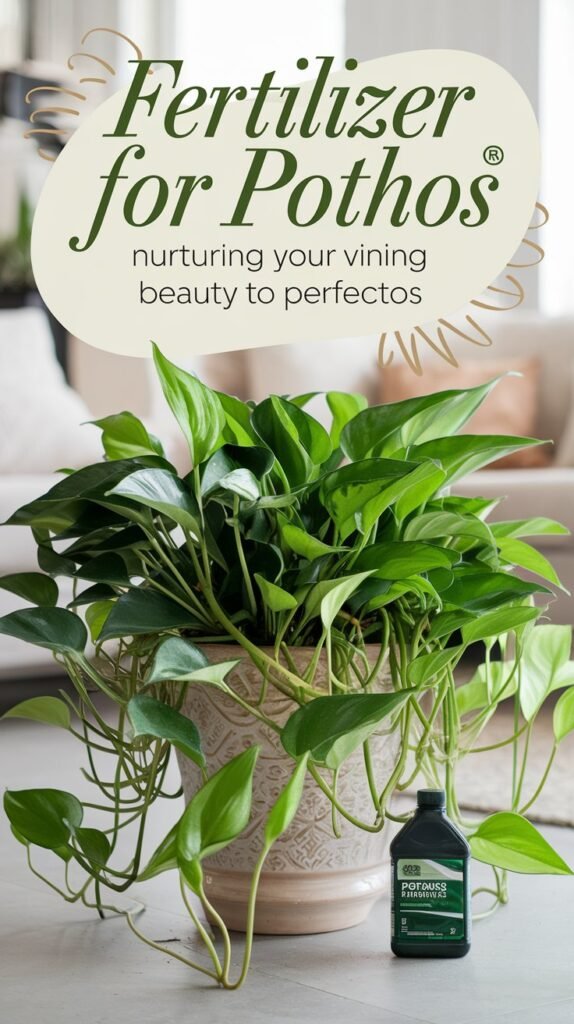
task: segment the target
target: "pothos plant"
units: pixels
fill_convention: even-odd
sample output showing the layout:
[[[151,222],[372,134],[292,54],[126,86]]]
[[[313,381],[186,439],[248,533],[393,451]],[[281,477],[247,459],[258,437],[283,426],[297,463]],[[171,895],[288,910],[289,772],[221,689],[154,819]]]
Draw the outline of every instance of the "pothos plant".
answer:
[[[550,518],[488,523],[495,501],[454,496],[448,490],[460,477],[514,451],[541,443],[535,439],[458,433],[497,382],[369,408],[358,394],[327,393],[332,422],[329,432],[304,409],[311,396],[269,397],[257,405],[212,390],[153,350],[165,397],[186,438],[193,470],[180,478],[159,443],[129,411],[97,421],[103,435],[104,461],[64,475],[46,494],[17,511],[8,522],[33,529],[40,571],[3,577],[0,585],[33,605],[0,618],[0,632],[50,649],[69,675],[75,696],[32,698],[7,713],[67,729],[83,744],[96,800],[83,803],[69,792],[45,788],[5,793],[4,804],[14,835],[24,846],[32,870],[39,872],[33,848],[44,847],[62,864],[62,880],[43,876],[66,900],[125,914],[131,928],[153,946],[136,925],[136,911],[114,906],[109,897],[170,869],[178,874],[182,897],[210,958],[207,966],[178,956],[229,989],[243,983],[249,965],[258,880],[266,854],[295,816],[307,772],[341,816],[374,833],[391,820],[390,798],[418,780],[446,789],[448,813],[467,833],[474,856],[494,867],[493,907],[507,900],[506,871],[570,874],[570,869],[524,816],[545,782],[558,744],[574,727],[574,671],[570,658],[571,629],[535,624],[559,581],[550,563],[522,538],[568,532]],[[212,774],[196,727],[180,710],[190,682],[216,688],[279,735],[294,770],[268,815],[251,889],[243,964],[234,981],[228,929],[206,896],[202,860],[233,841],[248,824],[257,747],[248,749]],[[514,702],[514,728],[504,743],[514,750],[507,809],[476,823],[461,818],[455,773],[460,759],[492,748],[479,739],[490,718],[506,698]],[[200,767],[200,784],[185,811],[145,864],[144,837],[155,801],[179,796],[165,790],[166,769],[174,747]],[[564,689],[554,711],[555,742],[544,775],[534,793],[524,793],[529,739],[543,701],[556,688]],[[358,821],[337,798],[336,777],[342,762],[361,746],[373,808],[370,820]],[[230,673],[238,661],[218,663],[212,654],[219,642],[231,643],[260,670],[262,691],[249,700],[235,690]],[[400,740],[391,777],[379,781],[368,742],[384,721]],[[486,658],[469,684],[457,685],[454,670],[469,647],[483,644]],[[263,696],[270,686],[292,700],[293,712],[284,726],[269,717]],[[60,576],[73,580],[73,599],[58,607]],[[378,692],[375,681],[386,664],[390,677],[389,692]],[[317,683],[319,660],[327,662],[326,690]],[[221,934],[221,950],[197,906]],[[293,651],[308,648],[304,671]],[[123,860],[124,834],[134,841]]]

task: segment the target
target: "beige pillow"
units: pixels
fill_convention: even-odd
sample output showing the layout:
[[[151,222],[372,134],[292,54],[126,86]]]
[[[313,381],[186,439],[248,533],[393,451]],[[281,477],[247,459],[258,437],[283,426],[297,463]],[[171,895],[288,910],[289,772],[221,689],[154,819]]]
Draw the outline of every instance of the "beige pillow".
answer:
[[[558,445],[555,462],[557,466],[566,467],[574,467],[574,362],[570,370],[571,384],[569,410],[570,409],[568,417]]]
[[[505,434],[530,437],[535,436],[539,405],[540,377],[540,362],[536,359],[467,362],[456,368],[446,364],[425,365],[422,376],[418,376],[405,364],[394,364],[382,370],[382,402],[394,402],[445,390],[476,387],[510,370],[523,376],[506,376],[498,383],[462,430],[466,433],[481,434]],[[550,449],[546,447],[533,447],[507,456],[492,464],[489,468],[539,468],[551,463]]]

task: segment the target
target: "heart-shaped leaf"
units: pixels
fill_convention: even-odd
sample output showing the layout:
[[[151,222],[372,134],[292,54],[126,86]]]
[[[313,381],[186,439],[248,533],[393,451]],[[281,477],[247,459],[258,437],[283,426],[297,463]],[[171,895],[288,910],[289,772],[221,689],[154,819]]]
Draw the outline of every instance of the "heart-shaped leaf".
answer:
[[[138,877],[138,881],[146,881],[166,871],[174,869],[178,867],[177,854],[177,833],[179,826],[179,820],[170,830],[158,846],[154,852],[148,863]]]
[[[508,812],[499,812],[492,815],[482,822],[474,834],[469,838],[472,854],[476,859],[503,869],[528,874],[548,874],[571,875],[573,871],[530,822],[519,814]]]
[[[159,645],[145,680],[145,685],[157,684],[165,681],[194,682],[222,686],[227,675],[240,661],[235,660],[218,663],[210,663],[203,651],[186,638],[169,636]]]
[[[193,797],[181,818],[177,832],[177,857],[179,866],[191,886],[195,888],[200,861],[229,845],[248,825],[251,809],[253,774],[260,747],[254,746],[242,752],[225,765],[203,785]]]
[[[454,668],[465,649],[464,644],[431,653],[418,656],[415,660],[410,663],[407,673],[409,681],[416,686],[423,685],[438,675],[448,666]]]
[[[307,532],[303,529],[282,518],[280,528],[282,538],[289,548],[297,554],[311,561],[329,554],[336,553],[345,550],[343,547],[335,547],[327,544]]]
[[[106,455],[109,460],[132,458],[142,455],[155,455],[164,456],[164,452],[160,442],[154,436],[149,434],[143,423],[129,411],[124,411],[92,422],[102,430],[102,442]]]
[[[146,677],[146,684],[159,683],[165,681],[175,681],[188,678],[189,674],[208,665],[209,660],[202,650],[186,638],[169,636],[159,644]]]
[[[267,849],[288,829],[294,818],[298,809],[303,791],[307,767],[308,754],[305,754],[300,760],[287,784],[282,791],[269,812],[265,826],[264,838]]]
[[[530,545],[518,539],[507,537],[499,537],[497,541],[501,556],[508,562],[535,574],[564,590],[565,589],[551,563],[537,550]]]
[[[80,827],[83,817],[82,804],[71,793],[54,789],[31,789],[18,791],[6,791],[4,795],[4,809],[11,824],[21,837],[35,845],[54,850],[67,845],[76,829]]]
[[[2,718],[20,718],[40,722],[69,730],[71,723],[69,707],[64,701],[56,697],[47,695],[27,699],[12,707],[2,715]]]
[[[90,863],[96,870],[105,867],[111,852],[111,844],[106,834],[98,829],[92,828],[76,828],[74,832],[74,838],[81,851]]]
[[[164,469],[140,469],[125,478],[107,493],[111,497],[118,496],[148,507],[170,518],[185,530],[197,533],[199,529],[198,523],[199,513],[195,500],[178,477]]]
[[[192,721],[170,706],[146,694],[137,694],[128,702],[128,713],[132,725],[134,737],[147,736],[168,741],[200,767],[205,767],[206,762],[201,747],[199,732]]]
[[[375,694],[337,694],[317,698],[300,708],[291,715],[281,732],[281,741],[286,751],[295,759],[308,753],[312,759],[333,769],[337,769],[351,753],[373,733],[382,720],[402,706],[416,690],[406,689],[398,692]]]
[[[499,611],[488,612],[463,626],[462,635],[465,645],[499,636],[508,632],[514,630],[535,619],[540,615],[542,609],[526,606],[503,608]]]
[[[58,601],[59,592],[57,584],[51,577],[40,573],[31,572],[7,575],[0,578],[0,589],[8,591],[33,604],[40,606],[55,606]]]
[[[147,588],[137,588],[122,595],[116,602],[105,622],[99,636],[100,641],[122,637],[160,632],[166,630],[193,626],[197,623],[192,612],[188,611],[176,602]]]
[[[554,735],[557,743],[559,743],[568,735],[574,731],[574,688],[571,687],[562,693],[555,706],[553,716],[553,723]]]
[[[186,439],[189,448],[192,464],[196,466],[205,461],[221,443],[221,437],[226,421],[221,401],[216,393],[201,383],[197,378],[171,363],[154,343],[153,348],[153,357],[164,395]]]
[[[333,417],[330,433],[331,441],[334,449],[338,447],[342,430],[358,413],[367,408],[368,402],[365,396],[358,394],[331,391],[326,394],[326,400]]]
[[[564,625],[542,624],[532,631],[524,642],[520,670],[520,702],[522,713],[527,721],[531,721],[537,713],[548,695],[560,682],[560,676],[569,660],[572,642],[572,627]]]
[[[261,592],[262,597],[265,604],[270,610],[277,613],[296,608],[298,603],[294,596],[277,585],[267,580],[259,573],[255,573],[254,577]]]
[[[0,619],[0,633],[54,651],[83,652],[87,641],[86,627],[80,618],[71,612],[60,608],[32,608],[10,613]]]

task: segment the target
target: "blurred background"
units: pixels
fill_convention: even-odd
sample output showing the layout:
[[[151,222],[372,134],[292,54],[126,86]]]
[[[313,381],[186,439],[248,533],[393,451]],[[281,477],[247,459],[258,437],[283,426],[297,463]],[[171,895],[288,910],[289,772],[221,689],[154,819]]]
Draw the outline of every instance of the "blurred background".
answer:
[[[242,0],[160,0],[0,0],[0,519],[50,487],[59,468],[81,466],[100,458],[99,430],[82,422],[128,408],[169,441],[175,461],[184,459],[174,428],[164,409],[147,360],[118,357],[91,348],[68,335],[46,311],[35,289],[29,256],[30,227],[35,204],[52,160],[74,126],[74,113],[51,112],[34,115],[37,133],[25,140],[30,110],[53,105],[66,107],[65,94],[36,92],[26,104],[26,94],[41,83],[78,89],[77,69],[83,72],[82,114],[128,78],[131,51],[124,39],[101,35],[81,43],[83,35],[94,26],[112,26],[136,40],[146,56],[185,58],[198,84],[255,84],[264,72],[274,67],[287,82],[302,77],[294,65],[300,55],[334,54],[339,65],[347,55],[364,60],[403,50],[446,47],[472,50],[499,62],[518,79],[536,110],[542,134],[543,172],[540,196],[552,215],[537,237],[548,253],[540,265],[526,271],[526,299],[517,311],[497,314],[490,326],[495,344],[487,349],[461,342],[452,346],[462,365],[457,369],[435,358],[426,358],[423,378],[416,377],[398,358],[384,371],[377,366],[378,337],[345,339],[243,352],[194,361],[193,367],[211,384],[241,396],[259,399],[268,393],[334,389],[361,391],[373,402],[390,401],[445,387],[474,385],[506,369],[520,370],[523,378],[511,378],[495,391],[475,431],[537,435],[555,442],[537,461],[521,458],[473,476],[458,486],[465,494],[506,495],[503,518],[550,515],[574,527],[574,280],[570,239],[574,225],[574,191],[571,186],[574,142],[568,127],[574,92],[574,4],[569,0],[381,0]],[[38,649],[0,638],[0,672],[9,677],[49,672],[50,658]],[[25,530],[11,527],[0,530],[0,574],[35,570],[35,548]],[[570,538],[548,537],[541,542],[567,585],[574,586],[574,547]],[[554,622],[573,622],[570,599],[562,596],[551,610]],[[0,592],[0,615],[16,605],[10,595]],[[102,64],[85,55],[89,51],[99,53]]]

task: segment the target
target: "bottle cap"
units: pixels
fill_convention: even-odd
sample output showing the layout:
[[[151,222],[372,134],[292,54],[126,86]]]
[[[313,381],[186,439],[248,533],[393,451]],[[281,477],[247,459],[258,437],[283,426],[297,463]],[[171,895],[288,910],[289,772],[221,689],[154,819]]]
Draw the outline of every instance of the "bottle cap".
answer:
[[[444,809],[446,805],[446,796],[444,790],[430,789],[419,789],[417,792],[417,804],[420,809]]]

